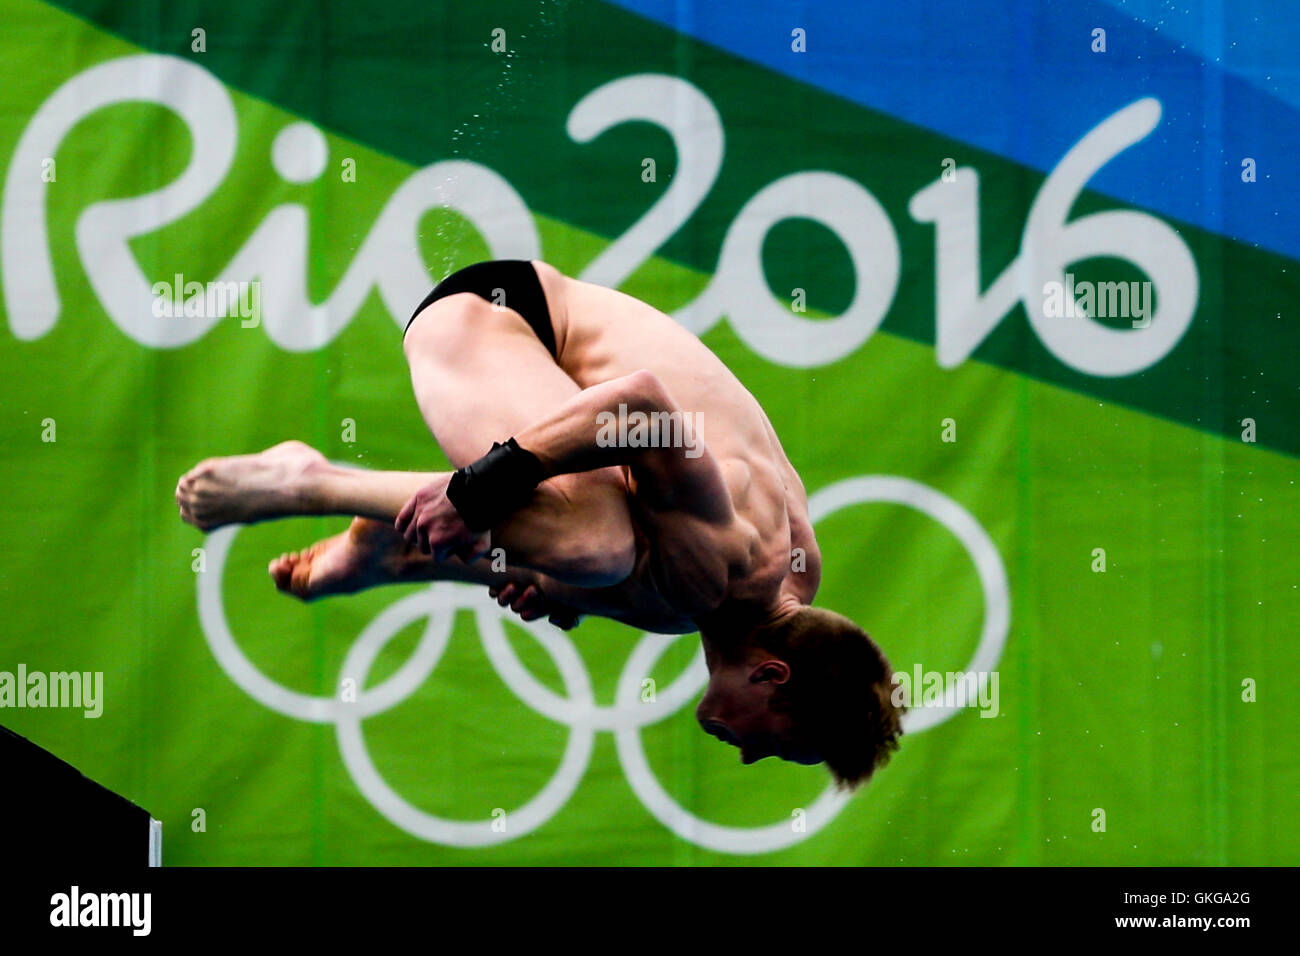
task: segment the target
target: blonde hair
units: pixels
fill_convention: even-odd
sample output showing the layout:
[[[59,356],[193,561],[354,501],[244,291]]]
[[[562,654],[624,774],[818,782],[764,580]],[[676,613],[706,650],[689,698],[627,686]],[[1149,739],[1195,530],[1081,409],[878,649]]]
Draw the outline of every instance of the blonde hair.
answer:
[[[790,668],[791,678],[778,688],[770,706],[790,716],[798,736],[821,756],[841,788],[851,790],[866,782],[878,767],[883,766],[898,747],[904,707],[894,704],[896,683],[888,660],[867,633],[851,620],[832,611],[807,606],[779,625],[768,626],[754,633],[753,640],[760,647],[782,659]]]

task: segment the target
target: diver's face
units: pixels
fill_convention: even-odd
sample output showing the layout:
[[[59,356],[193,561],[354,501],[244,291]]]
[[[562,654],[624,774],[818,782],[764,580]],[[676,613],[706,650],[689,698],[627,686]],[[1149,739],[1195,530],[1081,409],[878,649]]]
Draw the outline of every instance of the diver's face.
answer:
[[[783,661],[767,660],[753,665],[712,663],[708,688],[695,713],[704,731],[740,749],[741,762],[747,765],[771,756],[803,764],[818,764],[822,758],[800,741],[789,715],[772,710],[770,702],[777,688],[789,679],[789,668]]]

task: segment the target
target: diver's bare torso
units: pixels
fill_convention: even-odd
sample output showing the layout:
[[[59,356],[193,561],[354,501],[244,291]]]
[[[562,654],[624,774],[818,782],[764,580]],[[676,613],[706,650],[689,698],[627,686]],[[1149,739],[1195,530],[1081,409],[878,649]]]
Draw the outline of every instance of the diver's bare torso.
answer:
[[[719,634],[747,619],[753,626],[813,601],[820,579],[820,556],[809,521],[804,488],[759,404],[721,361],[673,319],[629,295],[569,278],[535,261],[554,335],[553,354],[521,314],[509,315],[473,292],[448,294],[423,307],[404,341],[417,402],[432,433],[456,468],[475,462],[491,442],[513,435],[550,475],[526,506],[492,527],[506,558],[504,571],[488,558],[488,536],[470,532],[446,494],[453,472],[367,471],[341,467],[301,442],[287,441],[256,454],[205,459],[178,480],[175,497],[182,518],[202,530],[305,514],[355,515],[348,531],[271,561],[267,569],[280,589],[307,600],[403,581],[457,580],[486,585],[526,620],[545,613],[563,627],[578,614],[606,616],[649,631],[686,633],[703,628]],[[668,442],[607,441],[605,416],[630,405],[679,426]]]
[[[693,335],[668,316],[637,299],[614,290],[566,277],[547,264],[535,264],[551,312],[560,367],[583,389],[644,369],[661,380],[680,408],[693,414],[701,438],[719,467],[735,518],[725,528],[702,535],[699,523],[675,511],[649,510],[638,495],[631,469],[624,469],[637,541],[635,571],[619,586],[596,591],[550,586],[550,596],[582,612],[601,614],[657,631],[694,631],[694,616],[723,598],[727,602],[771,606],[780,596],[811,604],[820,579],[820,556],[808,517],[806,493],[762,408],[728,368]],[[792,570],[793,549],[803,552],[799,571]],[[725,572],[716,567],[719,552],[727,555]]]

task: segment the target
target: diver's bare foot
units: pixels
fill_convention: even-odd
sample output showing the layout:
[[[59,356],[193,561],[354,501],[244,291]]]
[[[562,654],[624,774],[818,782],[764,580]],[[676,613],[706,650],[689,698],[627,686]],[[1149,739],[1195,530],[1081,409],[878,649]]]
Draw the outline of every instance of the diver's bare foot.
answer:
[[[178,481],[175,496],[183,520],[205,531],[230,523],[249,523],[277,517],[308,513],[304,509],[312,470],[330,466],[321,453],[300,441],[286,441],[257,454],[208,459],[195,466]]]
[[[326,595],[351,593],[381,584],[399,581],[408,556],[413,550],[391,524],[356,517],[346,532],[318,542],[299,552],[282,555],[270,562],[268,569],[278,589],[309,601]]]

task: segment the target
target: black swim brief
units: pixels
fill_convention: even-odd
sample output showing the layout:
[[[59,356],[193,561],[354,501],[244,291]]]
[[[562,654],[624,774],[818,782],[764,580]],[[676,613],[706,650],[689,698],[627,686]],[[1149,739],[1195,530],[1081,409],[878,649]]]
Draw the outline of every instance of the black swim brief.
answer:
[[[523,317],[553,357],[557,357],[554,333],[544,292],[534,267],[529,260],[493,260],[474,264],[454,272],[439,283],[425,298],[416,309],[407,325],[407,331],[415,317],[433,302],[450,295],[465,292],[473,293],[491,304],[505,306]]]

